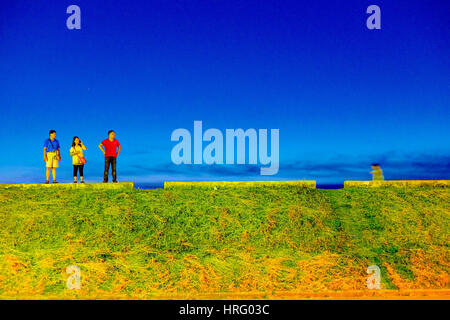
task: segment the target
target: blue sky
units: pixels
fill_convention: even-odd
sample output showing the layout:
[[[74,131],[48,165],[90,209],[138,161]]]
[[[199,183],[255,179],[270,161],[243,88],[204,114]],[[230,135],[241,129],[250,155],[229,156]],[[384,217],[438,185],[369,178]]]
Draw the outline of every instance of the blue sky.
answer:
[[[114,129],[123,148],[118,160],[118,180],[145,183],[160,183],[165,180],[200,180],[301,179],[316,180],[320,183],[340,183],[345,180],[370,179],[370,162],[380,162],[387,179],[450,179],[450,30],[448,1],[332,1],[328,0],[308,1],[97,1],[25,1],[17,0],[0,3],[0,104],[1,116],[0,183],[39,182],[44,181],[43,143],[50,129],[55,129],[62,148],[63,160],[57,176],[60,181],[72,181],[69,151],[72,137],[78,135],[87,145],[85,175],[87,181],[101,181],[103,158],[97,147],[109,129]],[[194,120],[202,120],[204,128],[280,129],[280,169],[277,175],[262,177],[254,166],[211,165],[173,165],[169,154],[175,143],[170,141],[171,132],[179,127],[193,130]],[[382,30],[368,30],[366,8],[373,3],[381,7]],[[71,3],[81,7],[81,30],[68,30],[66,9]]]

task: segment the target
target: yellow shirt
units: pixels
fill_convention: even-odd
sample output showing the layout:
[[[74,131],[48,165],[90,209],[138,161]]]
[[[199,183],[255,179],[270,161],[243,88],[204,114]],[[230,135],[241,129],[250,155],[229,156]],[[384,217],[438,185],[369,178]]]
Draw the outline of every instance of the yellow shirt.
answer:
[[[80,165],[82,164],[79,159],[79,156],[83,157],[83,150],[84,150],[88,149],[83,145],[78,145],[74,147],[71,147],[70,151],[70,155],[72,156],[73,161],[73,165]]]

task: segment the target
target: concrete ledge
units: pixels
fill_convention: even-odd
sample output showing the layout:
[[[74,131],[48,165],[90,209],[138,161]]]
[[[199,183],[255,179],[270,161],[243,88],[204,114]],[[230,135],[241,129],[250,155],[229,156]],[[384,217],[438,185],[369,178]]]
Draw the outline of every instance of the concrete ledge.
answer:
[[[38,184],[0,184],[0,188],[8,189],[9,188],[22,188],[26,189],[31,188],[51,188],[74,189],[130,189],[134,189],[134,182],[124,182],[122,183],[64,183],[51,184],[53,183],[45,184],[44,183]]]
[[[195,187],[211,188],[212,187],[246,187],[269,186],[297,186],[307,188],[316,188],[316,181],[203,181],[187,182],[169,181],[165,181],[164,184],[164,188]]]
[[[344,188],[349,188],[372,187],[420,187],[424,186],[433,187],[450,187],[450,180],[390,180],[384,181],[344,181]]]

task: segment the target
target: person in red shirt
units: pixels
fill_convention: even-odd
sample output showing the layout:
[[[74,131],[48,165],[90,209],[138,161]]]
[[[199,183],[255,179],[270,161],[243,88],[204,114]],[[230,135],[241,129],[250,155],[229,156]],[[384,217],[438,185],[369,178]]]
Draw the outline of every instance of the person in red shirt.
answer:
[[[100,150],[104,153],[105,157],[104,179],[103,181],[104,183],[108,182],[109,167],[111,166],[112,170],[113,183],[117,183],[116,166],[117,162],[116,160],[121,150],[121,146],[119,142],[115,137],[115,133],[112,129],[108,133],[108,138],[102,141],[99,146]]]

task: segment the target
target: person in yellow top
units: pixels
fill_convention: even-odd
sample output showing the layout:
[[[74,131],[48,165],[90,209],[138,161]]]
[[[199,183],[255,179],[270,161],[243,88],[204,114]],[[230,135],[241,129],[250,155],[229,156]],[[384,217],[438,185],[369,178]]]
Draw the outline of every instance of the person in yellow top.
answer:
[[[373,181],[384,181],[384,177],[383,172],[381,169],[380,165],[377,163],[375,163],[371,166],[374,171],[370,172],[371,173],[373,177]]]
[[[86,161],[84,158],[83,154],[83,150],[87,150],[87,149],[80,139],[76,136],[73,139],[72,146],[70,150],[70,155],[72,156],[73,168],[74,183],[77,183],[77,174],[79,170],[80,176],[80,183],[84,183],[83,178],[83,173],[84,165]]]

